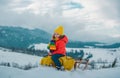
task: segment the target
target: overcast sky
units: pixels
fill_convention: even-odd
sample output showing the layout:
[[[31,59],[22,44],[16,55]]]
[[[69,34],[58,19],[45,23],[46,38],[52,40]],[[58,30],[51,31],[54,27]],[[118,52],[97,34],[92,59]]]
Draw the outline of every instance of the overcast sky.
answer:
[[[120,4],[119,6],[120,0],[0,0],[0,25],[5,26],[21,26],[27,28],[39,28],[44,30],[50,33],[53,33],[53,30],[59,25],[63,25],[65,29],[65,33],[69,38],[70,39],[82,41],[97,41],[111,43],[116,42],[120,42]]]

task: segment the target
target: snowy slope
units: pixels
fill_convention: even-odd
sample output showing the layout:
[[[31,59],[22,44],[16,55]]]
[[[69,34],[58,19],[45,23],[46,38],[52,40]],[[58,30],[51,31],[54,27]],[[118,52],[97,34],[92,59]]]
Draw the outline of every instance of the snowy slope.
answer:
[[[33,47],[35,50],[47,50],[47,48],[48,44],[42,43],[38,43],[40,44],[33,44],[28,47],[29,48]]]
[[[40,61],[41,57],[29,55],[20,53],[13,52],[9,51],[5,51],[5,52],[2,50],[0,50],[0,63],[3,62],[7,62],[5,63],[9,62],[10,64],[15,63],[16,63],[21,66],[22,66],[30,64],[36,65],[34,64],[38,65]]]
[[[66,48],[66,51],[69,52],[72,50],[74,50],[75,52],[75,50],[79,51],[82,50],[86,53],[90,53],[93,54],[93,58],[90,59],[90,61],[94,61],[92,60],[96,61],[101,60],[102,61],[113,62],[115,58],[120,58],[120,48],[115,48],[116,52],[111,51],[115,49],[110,49],[96,48]],[[47,50],[47,46],[48,44],[41,43],[39,44],[34,44],[30,46],[34,46],[34,49],[37,50]],[[87,57],[85,54],[84,58]]]
[[[72,72],[66,71],[56,71],[55,69],[46,67],[41,67],[33,69],[27,71],[14,68],[8,67],[1,67],[0,65],[0,78],[120,78],[120,68],[115,68],[107,69],[97,70],[89,71],[91,70],[85,71],[76,71]]]
[[[79,51],[80,50],[84,50],[85,53],[93,53],[91,54],[95,55],[95,57],[92,59],[101,58],[102,56],[102,59],[104,55],[104,59],[105,58],[108,59],[105,55],[108,54],[107,56],[110,57],[110,55],[111,55],[110,50],[114,50],[113,49],[109,49],[97,48],[66,48],[66,51],[69,52],[72,50],[76,50]],[[47,48],[48,44],[42,43],[38,44],[34,44],[29,46],[29,47],[34,46],[34,49],[37,50],[47,50]],[[116,52],[120,52],[120,48],[117,48],[118,51]],[[111,58],[115,58],[113,57],[111,57]],[[119,54],[120,56],[120,53]],[[96,56],[96,55],[97,55],[98,56]],[[113,56],[114,56],[114,55],[113,54]],[[116,58],[116,55],[115,56]],[[117,57],[118,57],[118,56],[117,55]]]
[[[24,70],[16,68],[3,66],[0,66],[0,78],[120,78],[120,74],[119,76],[120,71],[120,67],[104,69],[94,70],[87,70],[83,71],[80,69],[75,70],[77,71],[58,71],[53,68],[40,66],[39,64],[41,57],[35,56],[24,54],[12,52],[8,50],[7,51],[1,50],[0,51],[0,63],[3,62],[8,62],[12,64],[13,62],[23,66],[28,64],[30,63],[34,65],[35,64],[39,65],[38,67],[30,69],[31,70]],[[87,51],[87,52],[92,51],[94,55],[94,58],[91,59],[97,59],[95,58],[101,57],[102,59],[106,59],[110,60],[108,59],[113,56],[114,57],[118,56],[119,57],[120,52],[119,52],[120,50],[119,50],[112,55],[110,54],[109,56],[109,53],[111,53],[110,50],[102,49],[83,49]],[[104,54],[100,53],[103,52],[104,52]],[[100,55],[101,54],[103,55]]]
[[[109,49],[95,48],[67,48],[67,50],[68,52],[72,50],[78,50],[76,51],[83,50],[85,54],[86,53],[90,53],[93,54],[93,58],[91,58],[91,60],[95,60],[96,61],[100,59],[103,60],[108,60],[108,62],[112,61],[115,59],[113,58],[120,57],[120,51],[112,52],[111,50],[113,49]],[[85,55],[85,57],[86,57],[86,56]]]

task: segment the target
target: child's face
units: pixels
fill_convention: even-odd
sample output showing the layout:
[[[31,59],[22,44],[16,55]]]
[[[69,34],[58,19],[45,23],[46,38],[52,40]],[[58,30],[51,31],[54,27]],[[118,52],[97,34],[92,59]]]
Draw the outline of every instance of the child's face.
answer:
[[[53,34],[55,38],[59,38],[61,36],[57,33],[55,33]]]

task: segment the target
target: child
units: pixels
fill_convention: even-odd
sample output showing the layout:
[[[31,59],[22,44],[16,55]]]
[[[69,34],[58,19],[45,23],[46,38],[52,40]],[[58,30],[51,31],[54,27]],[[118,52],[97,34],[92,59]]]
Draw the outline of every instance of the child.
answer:
[[[47,54],[53,56],[51,57],[54,62],[57,69],[58,70],[62,70],[62,66],[59,60],[59,58],[66,55],[66,45],[68,41],[68,39],[66,35],[64,35],[64,30],[63,26],[58,26],[54,31],[54,33],[52,37],[52,39],[49,44],[48,47],[48,49],[51,51]]]

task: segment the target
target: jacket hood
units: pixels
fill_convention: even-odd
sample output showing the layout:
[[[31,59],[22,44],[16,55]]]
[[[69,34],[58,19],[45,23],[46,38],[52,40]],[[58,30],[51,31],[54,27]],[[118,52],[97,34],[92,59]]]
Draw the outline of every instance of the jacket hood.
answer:
[[[66,44],[68,41],[68,40],[67,36],[64,35],[64,36],[61,40],[65,42]]]

